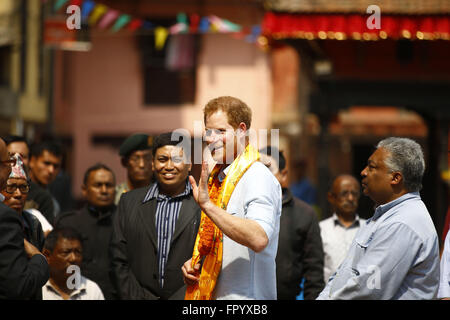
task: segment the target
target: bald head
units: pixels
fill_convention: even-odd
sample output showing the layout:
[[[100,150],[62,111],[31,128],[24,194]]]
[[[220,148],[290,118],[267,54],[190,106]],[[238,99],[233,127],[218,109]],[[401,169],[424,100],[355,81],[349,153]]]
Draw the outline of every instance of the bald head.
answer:
[[[345,174],[343,175],[339,175],[333,182],[331,189],[328,193],[328,200],[333,207],[337,215],[349,217],[355,215],[357,209],[360,192],[360,184],[355,177]]]
[[[341,188],[342,184],[353,184],[357,186],[358,189],[360,187],[360,183],[359,182],[356,178],[351,175],[346,174],[342,174],[342,175],[337,176],[333,182],[330,192],[339,192],[340,188]]]

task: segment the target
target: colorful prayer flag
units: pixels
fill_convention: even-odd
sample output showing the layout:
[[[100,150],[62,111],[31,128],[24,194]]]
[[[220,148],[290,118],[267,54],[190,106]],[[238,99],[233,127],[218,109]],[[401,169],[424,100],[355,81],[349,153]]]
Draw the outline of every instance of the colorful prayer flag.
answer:
[[[119,15],[119,11],[111,9],[104,14],[99,23],[98,26],[101,29],[103,29],[107,27],[115,20],[116,20]]]
[[[96,5],[91,14],[88,21],[91,26],[96,24],[99,19],[107,12],[108,8],[107,6],[102,4],[97,4],[99,5]]]
[[[69,0],[57,0],[54,5],[54,11],[57,11],[63,7],[68,1]]]
[[[115,22],[111,30],[112,32],[116,32],[120,30],[123,27],[130,22],[131,18],[130,16],[126,14],[123,14],[119,16]]]
[[[163,27],[159,26],[157,27],[156,27],[154,32],[155,36],[155,47],[158,51],[159,50],[163,49],[168,35],[169,33],[167,29]]]

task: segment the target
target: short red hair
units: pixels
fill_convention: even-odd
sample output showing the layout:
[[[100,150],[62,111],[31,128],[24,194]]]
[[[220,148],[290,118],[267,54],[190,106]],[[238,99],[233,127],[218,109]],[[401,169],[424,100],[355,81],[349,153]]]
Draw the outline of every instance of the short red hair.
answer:
[[[219,110],[221,110],[226,113],[228,118],[228,122],[234,129],[238,128],[241,122],[245,123],[248,130],[251,124],[252,112],[250,108],[242,101],[237,98],[229,96],[222,96],[217,98],[210,100],[206,105],[204,109],[204,118],[205,124],[207,118]]]

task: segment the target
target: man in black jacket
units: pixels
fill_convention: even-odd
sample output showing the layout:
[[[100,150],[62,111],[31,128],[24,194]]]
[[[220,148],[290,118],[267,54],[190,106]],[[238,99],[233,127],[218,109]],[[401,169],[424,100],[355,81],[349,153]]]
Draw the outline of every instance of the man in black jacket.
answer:
[[[111,267],[110,245],[112,232],[113,219],[116,209],[114,204],[115,190],[115,177],[113,171],[104,164],[99,163],[87,169],[82,187],[82,193],[87,203],[82,209],[61,214],[55,219],[55,227],[71,227],[80,233],[82,238],[83,256],[81,267],[82,274],[99,285],[106,300],[117,299],[111,279],[112,272]]]
[[[186,287],[184,283],[181,268],[184,262],[191,258],[200,220],[201,211],[193,197],[190,183],[187,180],[191,165],[182,148],[176,145],[181,141],[172,141],[170,132],[156,137],[153,146],[152,169],[157,181],[148,187],[135,189],[123,194],[120,200],[117,213],[114,219],[114,228],[112,246],[114,275],[118,292],[121,299],[184,299]]]
[[[23,228],[19,215],[14,211],[2,203],[3,197],[1,195],[0,210],[0,299],[29,299],[35,297],[49,278],[49,271],[47,262],[44,256],[39,252],[37,248],[24,239]],[[5,142],[0,138],[0,188],[4,189],[11,170],[12,161],[7,152]]]
[[[52,193],[48,186],[57,179],[56,178],[61,169],[63,160],[63,148],[61,144],[55,141],[47,140],[42,142],[33,144],[30,151],[30,157],[28,166],[30,170],[30,175],[31,181],[50,193],[53,205],[53,217],[46,217],[49,222],[53,223],[54,219],[61,211],[61,205]],[[70,189],[65,191],[69,193]]]
[[[287,183],[287,174],[286,161],[283,154],[275,147],[269,146],[260,150],[261,156],[261,160],[271,171],[275,176],[282,187],[282,212],[280,222],[280,228],[278,250],[276,260],[277,292],[277,296],[278,300],[295,300],[300,291],[300,284],[304,278],[303,295],[305,300],[314,300],[322,290],[324,286],[323,271],[324,256],[318,221],[314,209],[305,202],[293,196],[290,190],[286,187]],[[278,155],[278,161],[274,158],[277,158],[271,154]]]

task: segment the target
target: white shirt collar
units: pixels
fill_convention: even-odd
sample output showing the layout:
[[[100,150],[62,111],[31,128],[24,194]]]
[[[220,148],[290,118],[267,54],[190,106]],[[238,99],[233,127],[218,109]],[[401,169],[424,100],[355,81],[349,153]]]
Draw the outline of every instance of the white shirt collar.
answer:
[[[80,286],[70,293],[69,297],[72,297],[86,291],[87,289],[86,281],[80,281]],[[60,296],[62,295],[55,289],[55,287],[51,284],[50,279],[49,279],[45,285],[44,285],[46,288],[51,290],[56,294]]]
[[[5,198],[3,194],[0,193],[0,202],[4,202]]]
[[[360,219],[357,213],[355,213],[355,218],[353,222],[347,229],[355,226],[359,226],[360,224]],[[336,213],[334,212],[332,216],[332,217],[334,221],[335,225],[338,224],[343,227],[344,227],[340,221]]]

